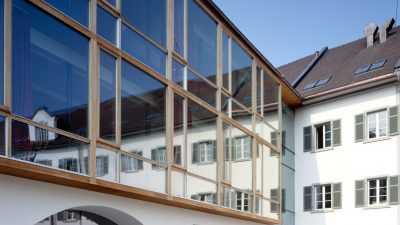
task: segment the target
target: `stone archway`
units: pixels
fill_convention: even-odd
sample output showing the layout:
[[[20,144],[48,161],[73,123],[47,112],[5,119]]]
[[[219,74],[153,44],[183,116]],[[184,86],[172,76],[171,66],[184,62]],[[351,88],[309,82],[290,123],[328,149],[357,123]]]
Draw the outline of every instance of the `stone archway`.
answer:
[[[144,225],[136,219],[130,215],[122,211],[107,207],[95,206],[80,206],[67,209],[59,212],[53,215],[49,215],[49,217],[45,218],[34,225]]]

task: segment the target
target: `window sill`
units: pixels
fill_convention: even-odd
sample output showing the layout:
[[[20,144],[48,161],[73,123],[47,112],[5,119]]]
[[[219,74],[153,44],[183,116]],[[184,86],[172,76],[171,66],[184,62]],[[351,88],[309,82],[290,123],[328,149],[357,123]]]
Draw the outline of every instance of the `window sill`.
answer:
[[[326,147],[328,148],[317,149],[311,152],[311,153],[315,153],[329,151],[334,150],[334,147]]]
[[[193,164],[197,165],[209,165],[217,163],[215,162],[200,162],[196,163]]]
[[[321,213],[329,213],[334,212],[334,209],[323,209],[319,210],[315,210],[311,211],[312,214],[316,213],[314,214]]]
[[[250,161],[253,159],[249,158],[245,158],[243,159],[239,159],[232,161],[235,162],[241,162]]]
[[[121,171],[121,173],[137,173],[143,170],[130,170],[128,171]]]
[[[391,208],[391,205],[385,204],[381,205],[379,205],[367,206],[363,208],[364,210],[377,209]]]
[[[386,136],[382,137],[381,137],[370,139],[368,139],[363,142],[363,144],[371,143],[381,141],[387,140],[391,138],[392,137]]]

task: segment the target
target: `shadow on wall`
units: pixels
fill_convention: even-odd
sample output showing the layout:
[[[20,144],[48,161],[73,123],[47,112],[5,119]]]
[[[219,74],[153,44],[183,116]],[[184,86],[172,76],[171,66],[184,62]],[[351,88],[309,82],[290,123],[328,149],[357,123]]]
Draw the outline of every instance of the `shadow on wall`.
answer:
[[[60,225],[64,224],[73,225],[122,225],[144,225],[133,217],[126,213],[112,208],[96,206],[81,206],[64,210],[48,217],[37,223],[34,225]]]

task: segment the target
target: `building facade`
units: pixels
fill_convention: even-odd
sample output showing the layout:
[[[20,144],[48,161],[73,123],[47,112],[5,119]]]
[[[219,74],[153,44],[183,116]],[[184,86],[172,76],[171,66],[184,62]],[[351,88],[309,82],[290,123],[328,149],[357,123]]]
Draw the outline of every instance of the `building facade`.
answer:
[[[289,203],[287,212],[281,213],[282,193],[293,199],[294,163],[293,108],[300,104],[300,96],[279,73],[237,29],[211,1],[195,0],[30,0],[1,0],[1,33],[0,48],[3,52],[1,63],[3,74],[0,80],[0,179],[1,193],[0,215],[3,224],[249,224],[279,224],[283,217],[294,220],[294,205]],[[282,127],[286,127],[288,136],[285,156],[282,160]]]

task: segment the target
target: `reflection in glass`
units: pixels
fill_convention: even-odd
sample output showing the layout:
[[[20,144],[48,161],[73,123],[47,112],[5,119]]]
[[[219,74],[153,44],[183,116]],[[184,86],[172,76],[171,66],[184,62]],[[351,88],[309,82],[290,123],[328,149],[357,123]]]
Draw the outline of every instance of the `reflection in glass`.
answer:
[[[174,0],[174,51],[182,56],[184,56],[184,1],[186,0]]]
[[[126,52],[151,68],[162,75],[165,75],[166,65],[166,54],[160,49],[141,36],[128,26],[121,22],[121,46],[122,50]]]
[[[83,211],[69,210],[65,210],[49,217],[48,217],[37,223],[34,225],[42,225],[67,224],[92,225],[117,225],[117,224],[106,218],[99,215]]]
[[[278,220],[279,218],[279,210],[276,209],[279,209],[279,204],[276,202],[271,202],[270,200],[263,198],[259,198],[260,204],[259,202],[260,211],[262,216]]]
[[[181,197],[182,198],[186,198],[186,175],[183,173],[178,172],[176,171],[172,171],[171,175],[172,191],[171,191],[173,196]]]
[[[222,163],[223,163],[222,167],[223,171],[222,170],[223,176],[223,180],[229,182],[230,182],[231,178],[230,173],[231,175],[231,163],[233,156],[232,146],[231,141],[231,128],[228,124],[224,123],[223,124],[223,159]]]
[[[96,150],[96,177],[98,178],[107,180],[115,182],[117,181],[117,153],[113,151],[107,150],[103,148],[98,147]]]
[[[222,32],[222,86],[228,90],[229,90],[229,70],[230,72],[229,63],[229,58],[230,54],[229,53],[229,49],[230,39],[225,32]]]
[[[45,125],[59,128],[83,136],[87,136],[88,118],[87,112],[88,108],[88,39],[62,23],[25,1],[15,0],[13,4],[13,24],[12,29],[13,33],[12,48],[13,57],[12,84],[12,97],[13,113],[28,118]]]
[[[252,58],[233,40],[231,42],[232,56],[231,69],[232,73],[231,78],[232,88],[231,92],[233,97],[242,104],[247,107],[251,107],[252,103],[251,98],[252,100],[252,87],[251,83],[252,71]]]
[[[217,204],[217,197],[216,193],[217,189],[217,185],[214,183],[209,182],[192,176],[187,175],[186,177],[187,183],[187,189],[186,198],[211,204]]]
[[[99,35],[111,43],[115,45],[116,45],[117,29],[117,18],[110,13],[99,5],[97,5],[97,23],[96,30],[98,35]]]
[[[229,117],[230,116],[229,111],[230,113],[230,106],[231,104],[230,97],[229,97],[222,93],[221,96],[221,111],[226,115]]]
[[[0,0],[0,51],[3,53],[4,51],[4,0]],[[0,54],[0,105],[3,105],[4,103],[4,55],[5,54]]]
[[[136,1],[128,0],[122,0],[121,5],[122,17],[124,18],[141,31],[150,37],[163,46],[165,46],[166,40],[166,0],[134,0]]]
[[[225,207],[244,212],[252,213],[252,205],[253,195],[247,192],[233,189],[225,186],[223,186],[222,193],[222,205]]]
[[[11,157],[17,159],[34,163],[41,164],[46,166],[84,174],[88,174],[88,144],[75,140],[59,134],[54,133],[44,129],[29,125],[13,120],[12,123],[12,150]]]
[[[73,19],[86,27],[88,27],[89,7],[89,0],[46,0],[44,1]]]
[[[252,168],[253,163],[252,156],[252,138],[248,135],[239,129],[232,126],[231,151],[231,161],[232,159],[231,168],[231,183],[233,187],[243,190],[249,191],[253,191],[252,184],[252,173],[253,175]]]
[[[278,116],[279,110],[279,84],[268,74],[264,71],[263,82],[264,90],[263,94],[264,104],[263,108],[264,112],[264,119],[277,130],[279,129],[279,120]]]
[[[215,107],[215,106],[216,100],[215,102],[216,94],[216,89],[208,83],[202,78],[194,73],[190,70],[188,70],[187,77],[187,90],[197,96],[204,101],[210,105]]]
[[[116,7],[116,3],[117,5],[116,1],[118,0],[106,0],[106,2],[110,3],[112,6]]]
[[[262,86],[263,80],[263,72],[261,68],[257,66],[257,69],[256,74],[257,72],[256,81],[256,88],[257,86],[256,93],[257,93],[256,102],[257,111],[261,116],[262,108],[262,104],[264,92],[262,89],[263,85]]]
[[[262,147],[261,155],[261,159],[259,163],[258,164],[262,165],[263,170],[262,179],[258,178],[257,180],[262,180],[262,193],[265,198],[271,199],[271,190],[278,190],[279,188],[279,170],[280,166],[279,161],[280,157],[278,152],[275,156],[270,154],[271,150],[270,148],[264,145]]]
[[[166,146],[165,119],[165,85],[136,67],[127,62],[122,59],[121,70],[121,148],[125,151],[135,151],[142,150],[145,158],[151,159],[151,150]]]
[[[245,108],[238,104],[235,100],[236,99],[232,99],[231,103],[232,105],[232,119],[236,120],[238,122],[245,127],[250,130],[252,130],[252,113],[251,113]]]
[[[185,112],[184,103],[184,98],[179,95],[175,94],[174,95],[174,137],[173,141],[174,147],[174,163],[180,165],[182,165],[182,159],[186,159],[185,153],[185,149],[186,149],[185,145],[184,130],[184,110]]]
[[[180,63],[174,59],[173,58],[172,65],[172,81],[179,85],[179,86],[184,87],[184,80],[185,70],[185,66]]]
[[[217,32],[217,25],[215,21],[197,4],[195,0],[189,0],[188,3],[188,23],[188,62],[194,69],[214,83],[216,82],[216,74],[217,50],[216,46]]]
[[[139,159],[121,154],[121,164],[120,179],[120,183],[123,184],[139,188],[161,193],[166,193],[166,179],[167,171],[166,167],[162,167]],[[127,168],[132,168],[128,171]],[[131,165],[126,164],[130,163]]]
[[[187,144],[188,148],[187,165],[187,169],[191,172],[216,181],[217,169],[216,161],[217,157],[217,138],[216,117],[215,115],[191,100],[188,100],[188,118],[187,122],[188,136]]]
[[[6,118],[2,116],[0,116],[0,155],[4,156],[6,152],[6,122]]]
[[[100,122],[99,120],[100,137],[107,140],[115,141],[116,127],[116,78],[116,58],[102,50],[100,50],[100,97],[99,95],[100,103]]]

